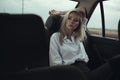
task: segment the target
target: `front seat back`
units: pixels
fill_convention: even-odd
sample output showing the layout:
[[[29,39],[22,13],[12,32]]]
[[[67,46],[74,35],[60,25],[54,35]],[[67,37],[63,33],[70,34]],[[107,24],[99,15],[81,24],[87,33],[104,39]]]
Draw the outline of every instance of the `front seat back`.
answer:
[[[42,18],[39,16],[31,14],[25,14],[23,15],[17,14],[3,15],[4,14],[0,15],[0,28],[1,32],[0,33],[1,40],[0,44],[0,55],[2,63],[0,65],[2,65],[2,68],[1,68],[3,72],[14,72],[26,69],[38,67],[48,66],[48,49],[46,41],[44,24]]]

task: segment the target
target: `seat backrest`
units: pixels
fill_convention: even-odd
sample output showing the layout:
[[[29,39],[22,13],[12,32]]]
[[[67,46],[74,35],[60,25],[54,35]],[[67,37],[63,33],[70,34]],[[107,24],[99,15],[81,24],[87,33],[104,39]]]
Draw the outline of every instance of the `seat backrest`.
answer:
[[[26,68],[42,67],[47,66],[48,66],[48,48],[46,39],[46,35],[43,21],[40,16],[35,15],[31,14],[25,14],[21,15],[19,14],[3,15],[4,14],[0,15],[0,36],[2,41],[0,43],[0,50],[2,62],[0,65],[2,65],[4,72],[7,71],[17,71],[22,70]]]
[[[118,37],[120,41],[120,21],[119,19],[118,26]]]
[[[49,46],[50,38],[53,33],[59,31],[63,17],[59,15],[52,15],[54,16],[49,16],[46,21],[45,25],[47,37],[48,48]]]
[[[59,30],[63,17],[59,15],[55,15],[53,16],[49,16],[47,20],[46,21],[45,25],[47,29],[50,36],[55,32],[57,32]]]

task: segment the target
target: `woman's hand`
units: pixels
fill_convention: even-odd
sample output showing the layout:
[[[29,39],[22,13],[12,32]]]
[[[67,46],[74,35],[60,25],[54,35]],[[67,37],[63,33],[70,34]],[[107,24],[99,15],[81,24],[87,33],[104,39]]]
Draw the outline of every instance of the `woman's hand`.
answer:
[[[48,12],[50,13],[48,14],[53,15],[60,15],[60,11],[52,10]]]

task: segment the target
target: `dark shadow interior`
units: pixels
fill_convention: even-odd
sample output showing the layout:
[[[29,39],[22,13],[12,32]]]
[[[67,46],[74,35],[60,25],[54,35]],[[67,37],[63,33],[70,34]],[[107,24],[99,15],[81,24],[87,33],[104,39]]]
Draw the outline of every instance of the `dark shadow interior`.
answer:
[[[37,67],[41,67],[48,66],[48,49],[45,30],[43,21],[40,16],[38,16],[31,14],[21,15],[17,14],[11,15],[2,14],[1,16],[0,14],[0,26],[1,33],[0,35],[1,39],[0,46],[0,55],[2,63],[0,65],[2,65],[2,68],[1,68],[3,72],[10,72],[19,71],[27,69],[29,69]]]

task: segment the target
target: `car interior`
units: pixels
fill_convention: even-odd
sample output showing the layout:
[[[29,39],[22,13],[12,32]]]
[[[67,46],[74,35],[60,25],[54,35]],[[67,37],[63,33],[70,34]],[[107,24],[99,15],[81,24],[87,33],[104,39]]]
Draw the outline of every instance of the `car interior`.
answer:
[[[59,15],[51,16],[48,17],[45,23],[43,22],[42,17],[34,14],[16,14],[0,13],[0,35],[1,39],[0,46],[0,57],[1,61],[0,66],[1,64],[0,72],[2,75],[1,80],[10,80],[8,79],[17,80],[27,80],[25,79],[32,80],[48,80],[50,79],[55,80],[59,78],[59,79],[64,80],[87,80],[85,75],[83,78],[79,75],[82,74],[83,75],[81,71],[76,68],[72,66],[61,66],[49,67],[49,44],[50,36],[55,32],[59,31],[60,25],[63,18],[63,17]],[[98,67],[108,61],[111,57],[116,56],[120,54],[120,19],[118,22],[118,32],[119,40],[116,40],[102,37],[94,36],[89,33],[89,31],[86,31],[87,36],[87,40],[84,46],[90,60],[88,63],[88,65],[90,69],[94,69]],[[89,20],[93,10],[94,10],[95,6],[103,0],[93,0],[89,3],[93,6],[87,5],[89,6],[86,6],[87,12],[87,16],[88,20]],[[84,3],[84,0],[80,0],[81,2],[75,7],[83,6],[88,4],[88,3]],[[118,79],[112,78],[115,80],[120,80]]]

